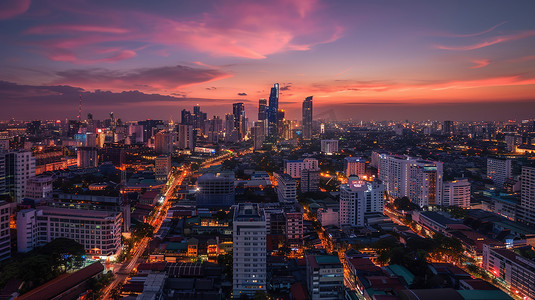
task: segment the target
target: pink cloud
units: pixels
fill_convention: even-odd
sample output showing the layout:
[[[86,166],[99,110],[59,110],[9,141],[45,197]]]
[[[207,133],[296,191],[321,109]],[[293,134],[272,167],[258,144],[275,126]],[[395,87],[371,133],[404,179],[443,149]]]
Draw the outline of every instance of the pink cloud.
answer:
[[[138,11],[124,11],[119,15],[114,12],[102,12],[98,25],[61,24],[32,27],[25,32],[29,35],[54,35],[54,39],[41,39],[35,43],[47,57],[77,63],[84,63],[91,61],[100,62],[100,60],[92,58],[82,62],[77,62],[84,50],[89,48],[104,47],[110,43],[124,42],[143,43],[171,48],[186,48],[216,56],[230,56],[254,59],[263,59],[268,55],[288,51],[305,51],[317,45],[335,41],[342,35],[343,29],[332,20],[322,14],[321,6],[316,0],[308,1],[275,0],[270,2],[242,1],[230,0],[214,5],[212,9],[200,15],[180,19],[165,17]],[[132,18],[137,22],[129,22]],[[64,55],[68,51],[72,55]]]
[[[3,1],[0,1],[0,20],[3,19],[9,19],[17,16],[24,13],[29,9],[31,2],[30,0],[7,0]]]
[[[482,59],[478,60],[474,60],[471,62],[475,64],[475,65],[470,67],[471,69],[475,69],[482,68],[490,64],[490,60],[488,59]]]
[[[501,43],[511,41],[517,40],[529,37],[535,36],[535,30],[529,30],[531,31],[526,31],[515,34],[507,35],[500,36],[489,39],[479,43],[469,45],[459,46],[435,45],[435,48],[445,50],[451,50],[460,51],[473,50],[482,48]]]
[[[463,34],[447,33],[443,33],[439,34],[440,36],[449,37],[472,37],[481,35],[492,32],[493,31],[497,28],[507,23],[507,21],[505,21],[486,29],[486,30],[474,33]]]
[[[516,58],[509,61],[513,62],[523,62],[528,61],[535,60],[535,55],[530,55],[526,56],[522,56],[524,57]]]

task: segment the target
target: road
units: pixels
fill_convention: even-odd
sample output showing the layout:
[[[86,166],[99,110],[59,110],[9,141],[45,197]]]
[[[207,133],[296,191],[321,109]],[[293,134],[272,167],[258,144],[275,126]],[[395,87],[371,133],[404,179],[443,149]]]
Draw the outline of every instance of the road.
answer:
[[[132,259],[126,261],[118,268],[114,270],[115,274],[115,279],[103,291],[103,295],[102,299],[111,299],[111,293],[116,287],[124,282],[134,268],[138,263],[139,258],[144,252],[151,238],[145,237],[138,244],[134,246],[133,251]],[[168,202],[170,198],[171,198],[176,187],[180,185],[184,179],[188,174],[188,170],[181,170],[180,174],[172,174],[170,178],[170,183],[166,184],[167,189],[164,195],[164,199],[155,214],[149,221],[150,225],[154,226],[154,233],[158,232],[161,226],[163,220],[166,216],[169,207]]]

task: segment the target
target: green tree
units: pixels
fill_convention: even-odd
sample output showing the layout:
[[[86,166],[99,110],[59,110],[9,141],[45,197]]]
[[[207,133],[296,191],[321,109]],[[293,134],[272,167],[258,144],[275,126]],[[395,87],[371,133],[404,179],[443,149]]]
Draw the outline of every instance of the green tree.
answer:
[[[151,225],[147,223],[139,223],[135,225],[133,231],[133,235],[138,238],[151,237],[153,236],[154,232],[154,227]]]

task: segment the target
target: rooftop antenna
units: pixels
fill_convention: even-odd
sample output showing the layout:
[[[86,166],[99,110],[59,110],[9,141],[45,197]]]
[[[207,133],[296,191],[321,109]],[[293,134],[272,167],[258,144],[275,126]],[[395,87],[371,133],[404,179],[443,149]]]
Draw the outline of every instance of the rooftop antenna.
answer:
[[[80,94],[79,101],[79,106],[78,115],[77,117],[79,122],[81,122],[81,118],[82,104],[82,97]]]

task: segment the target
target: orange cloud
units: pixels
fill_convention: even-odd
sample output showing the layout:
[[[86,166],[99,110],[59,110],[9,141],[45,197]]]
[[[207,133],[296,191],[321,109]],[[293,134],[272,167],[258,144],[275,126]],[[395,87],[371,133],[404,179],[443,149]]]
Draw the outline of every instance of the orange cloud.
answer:
[[[489,39],[479,43],[469,45],[459,46],[450,46],[437,44],[434,48],[445,50],[465,51],[478,49],[505,42],[512,41],[529,37],[535,36],[535,30],[529,30],[531,31],[526,31],[515,34],[509,35],[500,36]]]
[[[474,60],[471,62],[475,64],[476,65],[469,67],[472,69],[482,68],[490,64],[490,60],[486,59],[481,59],[479,60]]]

